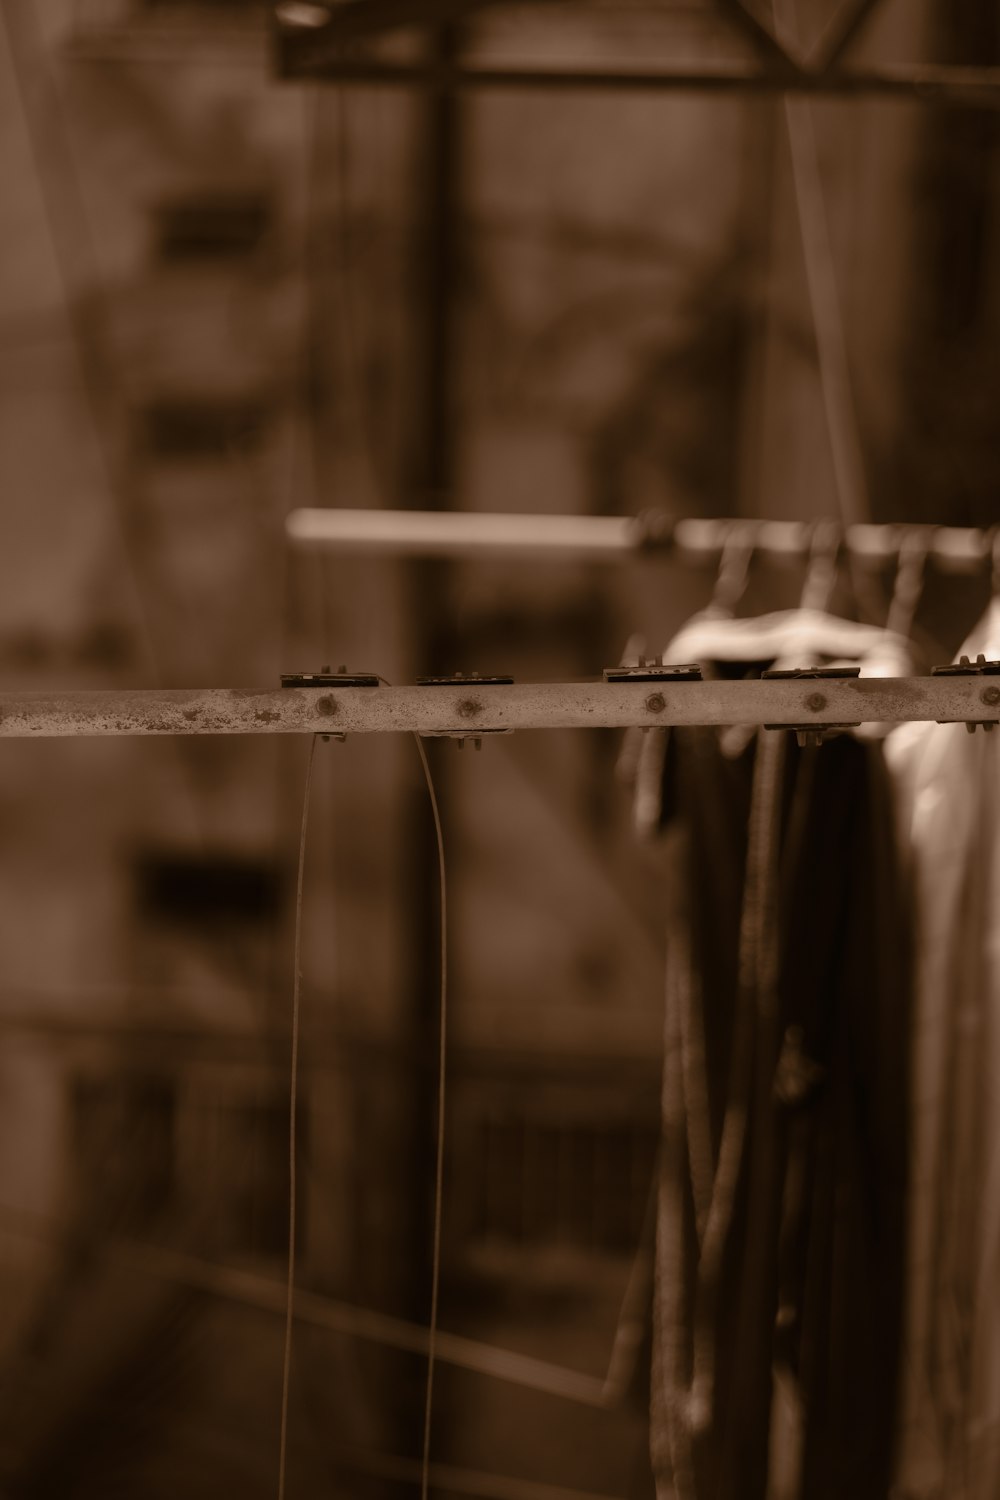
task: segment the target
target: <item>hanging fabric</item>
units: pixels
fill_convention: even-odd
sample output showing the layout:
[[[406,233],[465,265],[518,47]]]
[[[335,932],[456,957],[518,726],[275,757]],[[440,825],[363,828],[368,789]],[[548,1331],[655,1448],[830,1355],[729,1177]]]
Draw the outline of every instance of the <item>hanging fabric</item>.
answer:
[[[751,728],[739,734],[702,728],[649,731],[636,778],[636,821],[661,841],[667,874],[667,966],[662,1158],[657,1243],[652,1410],[652,1459],[661,1500],[886,1500],[892,1472],[904,1245],[908,1105],[906,1048],[909,1003],[908,942],[890,785],[879,736],[850,734],[802,749],[791,734]],[[773,666],[853,661],[867,674],[906,675],[910,657],[901,637],[808,607],[749,621],[707,611],[686,626],[664,654],[665,661],[699,661],[706,675],[755,675]]]
[[[908,724],[893,732],[886,749],[902,794],[902,832],[911,857],[918,925],[913,1057],[912,1146],[905,1338],[905,1394],[897,1492],[900,1500],[994,1500],[1000,1492],[1000,922],[996,900],[1000,891],[1000,736],[967,732],[963,724]],[[966,657],[1000,658],[1000,597],[995,597],[986,615],[959,651]]]

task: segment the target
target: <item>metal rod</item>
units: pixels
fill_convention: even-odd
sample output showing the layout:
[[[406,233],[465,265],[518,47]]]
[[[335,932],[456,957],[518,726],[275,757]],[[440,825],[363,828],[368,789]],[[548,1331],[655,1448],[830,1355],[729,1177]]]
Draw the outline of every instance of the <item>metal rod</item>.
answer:
[[[417,732],[424,735],[466,738],[510,730],[749,724],[816,726],[875,722],[1000,720],[1000,677],[937,677],[674,682],[479,684],[465,679],[454,686],[299,688],[257,693],[238,690],[79,692],[56,694],[0,694],[0,737],[87,737],[212,734]]]
[[[495,556],[546,559],[616,560],[642,551],[671,551],[685,562],[717,564],[728,538],[736,527],[752,540],[754,556],[791,564],[809,558],[814,522],[684,518],[675,522],[655,514],[633,518],[570,515],[362,510],[331,508],[303,508],[290,513],[286,525],[287,538],[298,547],[330,547],[346,554],[371,553],[418,556]],[[843,548],[862,563],[880,566],[896,562],[907,538],[918,530],[927,538],[927,558],[948,572],[981,572],[992,566],[992,532],[977,529],[858,523],[845,529]]]
[[[117,1238],[101,1238],[94,1243],[95,1252],[112,1266],[192,1288],[282,1317],[287,1303],[284,1284],[256,1273],[151,1244]],[[603,1378],[450,1332],[438,1332],[438,1357],[445,1363],[518,1386],[596,1408],[610,1405]],[[296,1295],[295,1318],[300,1323],[404,1352],[426,1354],[429,1330],[421,1324],[300,1287]],[[65,1227],[0,1204],[0,1240],[6,1235],[56,1249],[66,1245]]]
[[[537,553],[570,554],[597,558],[616,555],[635,546],[635,525],[629,518],[556,515],[512,515],[480,513],[326,509],[300,509],[290,513],[286,523],[287,536],[294,544],[328,546],[351,553],[382,552],[413,556],[463,556],[476,551],[522,558]]]
[[[336,49],[321,49],[314,37],[282,36],[282,73],[285,78],[309,77],[387,87],[565,91],[656,91],[795,93],[841,97],[877,96],[892,100],[1000,109],[1000,68],[926,63],[822,70],[720,61],[709,67],[669,63],[662,66],[599,69],[456,66],[449,68],[363,59],[345,60]]]

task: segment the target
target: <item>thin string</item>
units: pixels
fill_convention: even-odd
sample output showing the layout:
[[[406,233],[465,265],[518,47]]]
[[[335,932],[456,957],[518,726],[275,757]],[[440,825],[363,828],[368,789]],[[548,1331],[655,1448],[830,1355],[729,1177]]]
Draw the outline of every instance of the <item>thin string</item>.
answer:
[[[288,1415],[294,1309],[294,1288],[296,1245],[297,1194],[297,1126],[299,1031],[301,991],[301,943],[304,869],[311,787],[316,741],[315,735],[311,740],[304,788],[298,861],[294,926],[293,985],[292,998],[289,1127],[289,1214],[286,1307],[282,1381],[277,1500],[284,1500],[286,1475]]]
[[[427,1500],[430,1476],[430,1443],[436,1351],[440,1279],[446,1095],[447,975],[447,890],[444,839],[439,805],[427,755],[420,736],[414,733],[413,738],[419,755],[433,814],[437,846],[440,896],[440,976],[437,1126],[433,1224],[431,1303],[428,1336],[428,1357],[421,1470],[421,1500]]]
[[[438,860],[440,917],[440,960],[437,1129],[433,1215],[431,1284],[431,1304],[428,1331],[428,1358],[421,1468],[421,1500],[428,1500],[430,1474],[430,1440],[433,1404],[433,1391],[437,1349],[437,1332],[440,1280],[447,1070],[446,1064],[447,1016],[448,1009],[447,968],[448,934],[446,863],[442,822],[439,803],[431,770],[421,736],[414,732],[412,737],[419,756],[431,806],[435,830]],[[379,682],[386,687],[393,684],[379,674]]]

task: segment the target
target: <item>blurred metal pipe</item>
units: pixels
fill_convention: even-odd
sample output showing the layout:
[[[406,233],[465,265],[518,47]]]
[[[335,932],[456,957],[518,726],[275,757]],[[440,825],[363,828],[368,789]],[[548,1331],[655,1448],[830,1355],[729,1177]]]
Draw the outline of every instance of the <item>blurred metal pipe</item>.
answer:
[[[300,508],[289,513],[285,531],[293,546],[327,547],[346,554],[390,554],[396,556],[485,556],[571,560],[616,560],[638,552],[671,552],[687,563],[717,564],[729,537],[738,529],[752,542],[755,558],[792,563],[809,560],[816,522],[685,518],[673,522],[655,514],[633,518],[549,514],[363,510],[331,508]],[[915,531],[927,537],[927,558],[949,572],[984,572],[992,566],[993,538],[991,532],[977,529],[858,523],[844,529],[843,548],[860,563],[879,566],[895,563]]]
[[[465,556],[475,552],[518,557],[548,554],[595,558],[615,556],[634,547],[634,523],[627,518],[556,515],[515,515],[457,512],[320,509],[301,509],[291,512],[286,523],[287,536],[294,544],[328,546],[346,552],[430,557]]]
[[[1000,718],[1000,680],[991,676],[794,680],[540,683],[509,685],[462,683],[432,687],[311,688],[254,693],[230,690],[83,692],[60,694],[0,694],[0,737],[92,737],[146,735],[409,732],[462,739],[511,730],[761,724],[815,726],[877,722],[994,720]]]
[[[282,74],[287,79],[311,77],[365,85],[464,89],[498,89],[558,91],[654,91],[797,93],[838,97],[877,96],[888,100],[980,108],[1000,108],[1000,68],[924,63],[824,69],[722,61],[707,67],[674,63],[650,68],[491,68],[472,65],[441,67],[363,59],[343,59],[338,49],[322,49],[313,37],[282,36]]]
[[[285,1316],[288,1290],[283,1282],[193,1255],[143,1242],[109,1238],[93,1240],[91,1247],[108,1263],[178,1285],[198,1290],[277,1316]],[[460,1335],[438,1331],[436,1356],[443,1362],[512,1384],[596,1408],[609,1404],[602,1378]],[[293,1311],[297,1322],[404,1352],[426,1355],[429,1341],[428,1328],[414,1322],[298,1287]],[[57,1249],[68,1243],[65,1226],[7,1205],[0,1205],[0,1237],[7,1235]]]

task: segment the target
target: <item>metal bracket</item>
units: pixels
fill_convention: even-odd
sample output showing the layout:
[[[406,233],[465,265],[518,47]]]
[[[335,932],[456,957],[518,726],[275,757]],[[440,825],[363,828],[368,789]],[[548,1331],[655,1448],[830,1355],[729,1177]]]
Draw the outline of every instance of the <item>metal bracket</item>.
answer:
[[[973,664],[966,655],[960,657],[959,663],[933,667],[932,676],[958,676],[963,677],[1000,675],[1000,661],[988,661],[982,652]],[[986,732],[991,732],[999,721],[995,718],[988,720],[938,720],[937,723],[965,723],[967,732],[971,734],[980,726]],[[1000,687],[992,686],[984,689],[980,697],[984,703],[997,706],[1000,715]]]
[[[464,674],[457,673],[452,676],[437,676],[417,677],[417,686],[442,686],[451,687],[467,685],[513,685],[514,681],[513,677],[505,675],[498,675],[482,676],[478,673]]]
[[[381,681],[377,674],[365,673],[350,673],[343,665],[334,674],[327,664],[317,673],[285,673],[280,675],[281,688],[368,687],[378,687]],[[332,739],[339,743],[344,743],[346,739],[346,732],[332,732],[320,734],[324,742],[328,742]]]
[[[483,676],[477,673],[465,674],[457,673],[451,676],[430,676],[417,678],[417,687],[442,688],[496,686],[509,686],[514,684],[513,677],[506,675],[491,675]],[[455,741],[459,750],[463,750],[466,739],[470,739],[476,751],[481,751],[483,738],[487,736],[507,735],[513,733],[513,728],[490,728],[471,731],[461,730],[421,731],[421,738],[448,738]]]
[[[366,673],[350,673],[343,667],[333,674],[329,667],[323,667],[319,673],[295,673],[281,674],[280,680],[282,688],[357,687],[379,686],[381,680],[376,674]]]
[[[620,666],[603,669],[604,682],[613,683],[636,681],[641,683],[679,681],[703,681],[702,668],[697,664],[684,664],[674,665],[643,661],[634,666]]]
[[[769,669],[762,673],[762,679],[778,680],[799,679],[852,680],[860,677],[860,666],[836,667],[813,667],[791,669]],[[859,721],[855,723],[843,723],[815,725],[764,724],[766,730],[783,730],[795,733],[799,747],[818,746],[831,735],[861,726]],[[823,706],[821,701],[817,706],[817,712]]]
[[[791,669],[768,669],[761,674],[763,679],[814,679],[821,678],[846,680],[859,678],[860,674],[860,666],[850,666],[846,667],[811,667]]]

